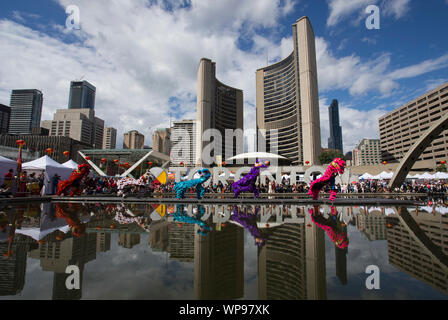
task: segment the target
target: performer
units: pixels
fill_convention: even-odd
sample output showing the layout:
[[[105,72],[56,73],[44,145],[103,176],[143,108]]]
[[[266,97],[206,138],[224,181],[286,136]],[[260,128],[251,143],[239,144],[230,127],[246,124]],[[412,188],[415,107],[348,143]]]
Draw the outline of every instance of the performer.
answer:
[[[71,230],[73,235],[77,237],[82,237],[86,232],[86,223],[82,223],[78,215],[81,210],[81,204],[77,203],[67,203],[69,204],[56,203],[56,217],[65,219]]]
[[[349,242],[347,234],[347,226],[342,222],[338,218],[338,213],[335,207],[331,205],[331,214],[327,219],[322,215],[320,211],[319,206],[315,205],[313,209],[309,208],[310,217],[314,224],[325,231],[331,240],[338,248],[343,249],[347,249]]]
[[[4,184],[7,185],[5,186],[10,188],[12,187],[12,183],[14,179],[14,171],[13,169],[9,169],[9,171],[5,174],[4,179]]]
[[[184,181],[179,182],[174,185],[174,191],[175,191],[177,195],[176,196],[177,199],[181,199],[185,198],[185,191],[189,188],[196,187],[197,198],[201,200],[205,193],[205,188],[201,185],[204,183],[211,177],[211,172],[207,169],[202,169],[197,172],[200,174],[200,178]]]
[[[84,177],[87,177],[90,171],[90,165],[86,163],[84,164],[80,164],[77,169],[75,169],[67,180],[59,181],[57,191],[57,196],[66,195],[67,190],[71,190],[69,196],[74,196],[75,194],[80,195],[82,190],[81,189],[81,182]]]
[[[234,209],[231,216],[230,215],[230,220],[234,221],[241,225],[242,227],[247,229],[254,238],[256,246],[264,246],[268,237],[268,235],[259,230],[258,225],[257,227],[258,215],[259,207],[255,207],[254,212],[248,212],[246,213],[239,209],[238,206],[234,206]]]
[[[256,186],[256,182],[262,168],[266,168],[270,165],[270,161],[257,161],[254,166],[250,171],[250,172],[240,179],[232,184],[232,188],[234,193],[234,197],[237,198],[241,192],[253,192],[255,198],[259,198],[259,191]]]
[[[204,221],[200,219],[205,215],[205,207],[202,205],[198,205],[197,211],[196,215],[192,216],[189,215],[185,213],[185,209],[183,204],[177,204],[177,211],[173,214],[174,220],[175,221],[183,222],[191,224],[197,224],[199,228],[196,232],[202,236],[206,236],[208,232],[209,232],[213,229]]]
[[[336,197],[337,191],[335,184],[335,177],[339,174],[343,174],[345,166],[345,161],[340,158],[335,158],[330,164],[327,168],[325,172],[322,177],[311,182],[310,188],[308,194],[312,196],[313,200],[317,200],[318,198],[319,192],[323,189],[325,185],[330,185],[330,195],[329,200],[334,201]]]

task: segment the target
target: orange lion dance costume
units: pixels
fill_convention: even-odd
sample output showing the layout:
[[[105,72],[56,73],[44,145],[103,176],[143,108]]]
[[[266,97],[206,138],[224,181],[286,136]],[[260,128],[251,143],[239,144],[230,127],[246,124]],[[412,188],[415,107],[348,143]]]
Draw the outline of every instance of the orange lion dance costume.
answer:
[[[335,184],[335,179],[338,174],[343,174],[346,165],[345,161],[340,158],[335,158],[330,164],[327,168],[325,172],[322,177],[311,182],[310,188],[308,194],[312,196],[313,200],[317,200],[318,198],[319,192],[323,189],[325,185],[330,185],[330,195],[329,200],[334,201],[336,197],[337,191]]]
[[[70,193],[69,196],[80,195],[81,193],[81,183],[82,179],[88,175],[90,171],[90,165],[85,163],[86,164],[80,164],[77,169],[75,169],[67,180],[60,181],[58,184],[57,193],[58,196],[67,195],[68,190],[70,189]]]

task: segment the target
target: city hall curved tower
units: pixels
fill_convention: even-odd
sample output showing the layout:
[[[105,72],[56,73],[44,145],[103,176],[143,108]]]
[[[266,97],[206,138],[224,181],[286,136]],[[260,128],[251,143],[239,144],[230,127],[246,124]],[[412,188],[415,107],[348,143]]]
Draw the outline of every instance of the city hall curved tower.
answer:
[[[216,79],[216,63],[211,60],[203,57],[200,61],[198,69],[197,83],[198,87],[197,92],[197,119],[200,127],[199,132],[199,140],[208,129],[216,129],[220,134],[222,138],[221,143],[211,154],[214,163],[217,162],[217,156],[224,160],[237,154],[243,153],[243,145],[244,141],[243,132],[243,91],[239,89],[228,86]],[[211,165],[211,163],[206,163],[202,157],[202,150],[211,142],[203,141],[198,144],[196,152],[197,165]]]
[[[277,153],[290,159],[293,165],[310,165],[319,163],[318,157],[321,152],[320,124],[316,59],[314,33],[308,17],[302,17],[293,24],[293,52],[286,58],[276,63],[256,70],[256,100],[257,128],[260,132],[259,138],[264,140],[267,152]],[[259,140],[258,146],[262,145]]]

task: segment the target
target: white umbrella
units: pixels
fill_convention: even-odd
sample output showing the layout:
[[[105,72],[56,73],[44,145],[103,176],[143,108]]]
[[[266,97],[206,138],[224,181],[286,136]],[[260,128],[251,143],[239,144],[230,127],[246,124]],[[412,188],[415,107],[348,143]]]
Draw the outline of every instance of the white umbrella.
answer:
[[[419,179],[433,179],[434,177],[434,176],[427,172],[423,173],[423,174],[419,176]]]
[[[448,173],[442,172],[436,172],[434,175],[435,178],[438,179],[448,179]]]
[[[374,176],[368,173],[366,173],[362,174],[359,178],[360,179],[373,179]]]

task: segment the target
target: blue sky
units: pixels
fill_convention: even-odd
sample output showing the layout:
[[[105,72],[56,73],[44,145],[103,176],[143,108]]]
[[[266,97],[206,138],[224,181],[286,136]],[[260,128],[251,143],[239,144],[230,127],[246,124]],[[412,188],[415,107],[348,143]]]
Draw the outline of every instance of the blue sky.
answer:
[[[176,119],[195,118],[197,69],[200,58],[207,57],[216,62],[218,79],[229,85],[240,88],[244,91],[245,128],[255,128],[255,70],[266,65],[267,56],[270,64],[286,57],[292,50],[292,24],[304,14],[310,18],[316,38],[322,141],[322,146],[327,148],[328,126],[328,106],[333,98],[339,99],[345,152],[349,151],[361,138],[379,138],[377,117],[448,81],[448,44],[446,40],[448,0],[419,1],[415,0],[329,0],[325,1],[285,0],[236,0],[148,1],[142,0],[124,1],[53,0],[44,1],[16,0],[0,2],[0,38],[2,42],[0,77],[0,103],[9,104],[10,90],[18,88],[39,88],[44,94],[43,120],[51,119],[56,109],[67,107],[69,82],[82,76],[97,87],[96,115],[106,120],[106,125],[117,127],[120,145],[124,131],[135,129],[145,133],[147,145],[152,130],[169,125],[169,113]],[[380,30],[368,30],[365,25],[366,16],[365,9],[371,3],[380,8]],[[67,17],[65,9],[69,4],[79,7],[81,30],[68,30],[65,24]]]

